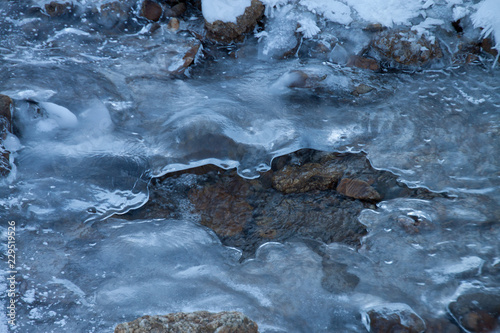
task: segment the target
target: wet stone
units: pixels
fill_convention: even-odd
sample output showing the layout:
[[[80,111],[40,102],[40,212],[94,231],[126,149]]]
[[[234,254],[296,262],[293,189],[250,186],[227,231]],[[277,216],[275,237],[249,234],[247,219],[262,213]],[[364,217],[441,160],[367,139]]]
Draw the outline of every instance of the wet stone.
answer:
[[[243,34],[247,33],[252,31],[257,23],[262,17],[264,13],[264,6],[260,0],[252,0],[250,6],[246,8],[244,14],[237,17],[236,23],[230,22],[223,22],[219,20],[212,23],[206,21],[205,26],[207,30],[207,36],[211,39],[220,42],[229,43],[233,41],[241,41],[243,38]]]
[[[0,95],[0,176],[7,176],[10,172],[11,169],[9,161],[10,157],[10,152],[5,149],[3,142],[6,138],[8,133],[11,133],[12,127],[12,107],[13,103],[10,97],[5,95]]]
[[[472,332],[494,332],[499,327],[500,307],[500,295],[483,293],[472,293],[459,296],[457,300],[449,304],[448,308],[450,313],[459,325],[465,330]]]
[[[160,19],[162,15],[162,7],[157,3],[153,1],[149,0],[145,0],[142,4],[141,9],[141,16],[145,17],[147,19],[155,22],[160,20]]]
[[[343,195],[357,199],[366,200],[380,201],[381,197],[379,193],[371,186],[366,182],[362,180],[358,179],[353,179],[346,178],[342,179],[337,187],[337,192]]]
[[[73,8],[72,4],[68,2],[64,3],[59,3],[54,1],[47,4],[45,4],[45,12],[51,17],[58,17],[70,14],[73,10]]]
[[[189,313],[174,313],[166,315],[157,316],[144,316],[130,322],[117,325],[113,333],[149,333],[153,332],[174,333],[181,332],[204,333],[258,333],[258,325],[240,312],[226,312],[212,313],[204,311]]]
[[[373,71],[377,71],[381,68],[380,67],[377,61],[369,58],[353,55],[348,58],[348,60],[346,66],[351,67],[355,67],[363,69],[368,69]]]
[[[116,1],[112,2],[109,2],[102,5],[101,4],[100,11],[94,13],[98,24],[107,29],[111,29],[118,26],[122,24],[129,18],[129,14],[127,8],[123,3]]]
[[[170,19],[167,25],[167,29],[172,30],[170,31],[175,31],[179,30],[180,26],[180,21],[176,18],[174,17]]]
[[[260,245],[269,241],[283,242],[295,239],[303,239],[316,240],[323,243],[339,242],[353,246],[359,246],[360,240],[366,233],[366,229],[357,219],[363,208],[376,209],[374,202],[383,198],[410,197],[431,199],[439,194],[430,193],[424,189],[411,189],[397,182],[397,177],[389,172],[373,169],[363,154],[340,154],[304,149],[291,154],[275,158],[269,171],[261,174],[259,178],[251,180],[240,177],[235,170],[224,170],[214,166],[204,166],[173,173],[154,180],[150,189],[150,201],[139,209],[124,215],[131,218],[161,218],[170,217],[181,218],[183,207],[190,206],[194,215],[199,217],[200,223],[214,231],[225,245],[236,247],[244,251],[243,257],[251,256]],[[354,285],[356,278],[346,273],[344,282],[325,280],[330,289],[335,290],[334,284]],[[339,188],[339,180],[344,184]]]
[[[394,303],[386,304],[380,305],[367,309],[366,312],[362,313],[364,323],[368,331],[374,333],[386,333],[391,332],[396,333],[423,333],[426,329],[425,323],[407,304]]]
[[[181,17],[186,11],[187,7],[185,3],[178,3],[170,8],[166,9],[164,14],[165,14],[166,17]]]

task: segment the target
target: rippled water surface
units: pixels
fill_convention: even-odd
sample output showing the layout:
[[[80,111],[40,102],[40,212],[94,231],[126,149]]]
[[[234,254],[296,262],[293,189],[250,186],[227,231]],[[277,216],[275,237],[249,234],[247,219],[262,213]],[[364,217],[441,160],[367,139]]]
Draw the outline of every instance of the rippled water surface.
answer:
[[[311,58],[272,60],[259,57],[259,43],[251,37],[239,47],[237,55],[211,44],[184,74],[174,72],[185,53],[198,42],[191,32],[201,28],[201,17],[186,22],[185,30],[174,34],[162,26],[152,35],[146,22],[131,23],[126,34],[95,29],[91,19],[53,20],[18,9],[23,5],[10,1],[0,3],[0,92],[14,99],[14,132],[5,141],[16,167],[0,186],[0,214],[2,221],[16,220],[19,303],[15,332],[109,332],[117,324],[147,314],[202,310],[239,310],[257,322],[262,332],[366,332],[360,314],[366,306],[383,303],[405,303],[424,317],[443,317],[448,303],[467,290],[499,292],[500,234],[500,83],[498,69],[478,63],[454,67],[448,65],[422,71],[374,73]],[[236,167],[241,177],[254,178],[269,168],[272,158],[304,148],[332,151],[365,152],[374,167],[395,172],[406,185],[447,193],[449,197],[430,200],[396,199],[379,203],[377,210],[364,210],[358,219],[369,228],[359,250],[340,244],[324,244],[322,250],[360,280],[355,289],[331,293],[322,287],[322,257],[301,241],[261,245],[254,258],[240,262],[240,251],[223,246],[213,232],[201,226],[187,203],[182,219],[126,220],[110,216],[138,208],[148,200],[148,184],[152,177],[197,165],[214,164],[227,168]],[[287,82],[296,70],[320,78],[309,88],[289,88]],[[417,219],[426,226],[411,234],[403,227],[405,219]],[[361,83],[376,89],[367,94],[353,97],[352,90]],[[6,242],[2,241],[2,268],[7,275]],[[2,311],[0,330],[8,328]],[[7,226],[2,222],[2,240],[6,240]],[[6,301],[6,285],[1,286],[2,298]]]

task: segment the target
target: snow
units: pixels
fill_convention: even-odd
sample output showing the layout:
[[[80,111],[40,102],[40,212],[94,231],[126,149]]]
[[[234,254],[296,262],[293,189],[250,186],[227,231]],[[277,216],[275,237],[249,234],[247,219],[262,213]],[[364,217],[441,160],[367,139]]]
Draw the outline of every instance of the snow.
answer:
[[[47,132],[52,130],[58,127],[63,128],[68,128],[75,127],[78,123],[77,117],[70,111],[66,108],[56,104],[48,102],[40,102],[38,106],[42,107],[47,113],[50,118],[41,120],[37,125],[37,129],[42,132]]]
[[[351,15],[351,11],[350,7],[343,3],[338,1],[311,0],[301,0],[300,4],[304,6],[313,13],[317,13],[323,15],[327,19],[331,21],[346,25],[350,24],[352,21]]]
[[[236,23],[237,17],[243,14],[245,10],[245,8],[251,6],[251,0],[202,0],[202,12],[204,17],[207,22],[212,23],[218,20],[225,22],[231,22]]]
[[[410,19],[419,16],[423,5],[421,0],[410,0],[406,1],[394,0],[346,0],[346,3],[356,11],[362,19],[371,23],[379,23],[390,28],[395,24],[403,24],[407,25],[410,24]]]

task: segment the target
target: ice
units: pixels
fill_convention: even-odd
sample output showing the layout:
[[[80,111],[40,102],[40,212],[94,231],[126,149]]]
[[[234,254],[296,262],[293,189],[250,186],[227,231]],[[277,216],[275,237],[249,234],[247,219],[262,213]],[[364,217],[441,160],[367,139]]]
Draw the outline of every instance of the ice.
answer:
[[[487,37],[491,35],[495,38],[495,45],[494,47],[498,50],[500,50],[500,21],[498,18],[500,11],[500,3],[496,0],[483,0],[478,6],[477,12],[471,15],[472,21],[475,27],[479,27],[484,28],[481,33],[482,37]],[[498,61],[498,54],[493,65]]]
[[[300,0],[300,4],[306,7],[309,11],[323,15],[327,19],[334,22],[346,25],[350,24],[352,21],[351,15],[351,10],[349,6],[339,1],[310,0]]]

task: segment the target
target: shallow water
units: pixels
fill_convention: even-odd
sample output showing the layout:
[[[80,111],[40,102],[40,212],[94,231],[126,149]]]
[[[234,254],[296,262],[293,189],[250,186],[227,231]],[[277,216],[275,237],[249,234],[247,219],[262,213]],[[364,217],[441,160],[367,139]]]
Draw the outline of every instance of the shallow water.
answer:
[[[375,73],[339,66],[320,59],[263,60],[257,40],[249,39],[239,48],[236,59],[213,45],[184,76],[171,73],[177,62],[197,40],[187,33],[171,33],[163,26],[152,35],[143,31],[144,22],[130,23],[128,34],[95,30],[84,19],[54,20],[25,13],[15,1],[0,4],[0,92],[15,100],[15,132],[7,140],[16,168],[0,187],[0,215],[3,221],[16,220],[19,302],[15,332],[109,332],[117,324],[143,315],[196,310],[239,310],[257,322],[262,332],[366,332],[360,315],[367,306],[386,303],[406,303],[424,318],[446,316],[446,305],[467,290],[499,292],[500,189],[500,134],[500,87],[497,70],[481,64],[437,68],[416,72]],[[212,231],[200,226],[187,202],[182,219],[125,220],[110,216],[140,207],[147,201],[150,178],[196,165],[215,164],[225,168],[236,167],[242,177],[253,178],[269,168],[272,158],[303,148],[333,151],[365,152],[375,168],[390,170],[411,187],[424,187],[437,192],[447,191],[449,197],[430,200],[396,199],[379,203],[377,211],[364,210],[359,218],[369,231],[358,250],[341,244],[323,244],[320,250],[360,279],[355,289],[330,292],[322,288],[323,258],[303,242],[264,244],[253,258],[240,263],[240,251],[223,246]],[[287,88],[288,79],[297,70],[323,78],[309,88]],[[361,82],[376,89],[357,98],[350,93]],[[7,276],[6,241],[2,241],[2,269]],[[408,219],[421,221],[417,231],[404,228]],[[186,29],[200,29],[200,18],[188,22]],[[7,225],[2,222],[2,239],[7,240]],[[8,328],[2,311],[0,330]],[[6,285],[1,285],[2,297],[7,302]]]

